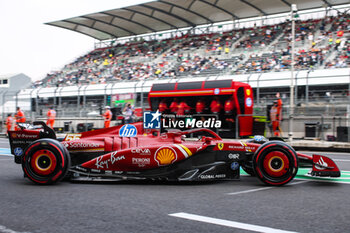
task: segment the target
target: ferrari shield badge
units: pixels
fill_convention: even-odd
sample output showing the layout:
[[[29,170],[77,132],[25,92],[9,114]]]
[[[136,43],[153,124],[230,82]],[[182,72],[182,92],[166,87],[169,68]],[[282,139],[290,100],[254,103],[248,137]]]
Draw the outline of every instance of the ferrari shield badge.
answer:
[[[223,149],[224,145],[224,143],[218,143],[218,149],[221,150]]]

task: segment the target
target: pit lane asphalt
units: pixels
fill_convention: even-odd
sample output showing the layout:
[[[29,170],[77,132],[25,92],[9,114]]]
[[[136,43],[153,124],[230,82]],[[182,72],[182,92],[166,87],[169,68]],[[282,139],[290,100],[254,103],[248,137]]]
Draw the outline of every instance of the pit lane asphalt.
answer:
[[[259,182],[256,178],[243,176],[240,181],[197,183],[132,182],[118,182],[97,184],[64,182],[51,186],[41,186],[32,184],[28,179],[23,179],[23,174],[20,165],[14,164],[13,157],[0,155],[0,232],[73,232],[209,232],[254,232],[235,228],[222,226],[174,217],[169,215],[181,212],[283,230],[301,232],[348,232],[350,215],[350,184],[295,180],[291,184],[281,187],[269,187]],[[345,153],[324,153],[337,160],[340,169],[350,171],[350,155]],[[0,139],[0,147],[8,147],[6,140]]]

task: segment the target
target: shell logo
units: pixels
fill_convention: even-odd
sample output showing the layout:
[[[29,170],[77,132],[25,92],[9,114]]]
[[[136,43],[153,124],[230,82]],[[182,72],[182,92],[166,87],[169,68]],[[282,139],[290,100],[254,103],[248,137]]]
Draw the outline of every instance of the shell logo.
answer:
[[[158,149],[155,154],[155,159],[159,166],[168,165],[172,163],[177,160],[177,155],[174,149],[173,149],[169,147],[162,147]]]
[[[14,132],[12,135],[13,138],[16,138],[17,136],[16,132],[15,134]]]
[[[246,89],[246,95],[249,96],[250,96],[251,92],[251,90],[250,89]]]

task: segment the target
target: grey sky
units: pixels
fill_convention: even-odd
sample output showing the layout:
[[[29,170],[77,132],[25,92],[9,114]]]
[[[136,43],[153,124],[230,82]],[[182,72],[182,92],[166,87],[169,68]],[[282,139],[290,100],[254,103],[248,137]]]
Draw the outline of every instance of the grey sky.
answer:
[[[72,61],[77,57],[93,49],[95,40],[87,36],[68,30],[46,25],[44,23],[90,13],[127,6],[149,1],[148,0],[87,0],[13,0],[0,0],[0,74],[23,73],[35,80],[44,78],[47,73],[54,70],[58,70],[64,65]]]

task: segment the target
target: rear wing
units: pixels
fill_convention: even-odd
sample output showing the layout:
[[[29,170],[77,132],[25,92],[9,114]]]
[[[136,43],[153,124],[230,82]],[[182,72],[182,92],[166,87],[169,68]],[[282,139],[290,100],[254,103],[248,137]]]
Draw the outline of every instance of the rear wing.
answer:
[[[11,150],[11,154],[13,154],[15,159],[16,164],[17,163],[21,163],[21,158],[24,153],[24,152],[28,145],[37,140],[43,138],[49,138],[56,139],[56,135],[54,131],[43,122],[41,121],[37,121],[32,124],[19,123],[20,130],[14,131],[9,131],[8,133],[9,137],[9,141]]]

